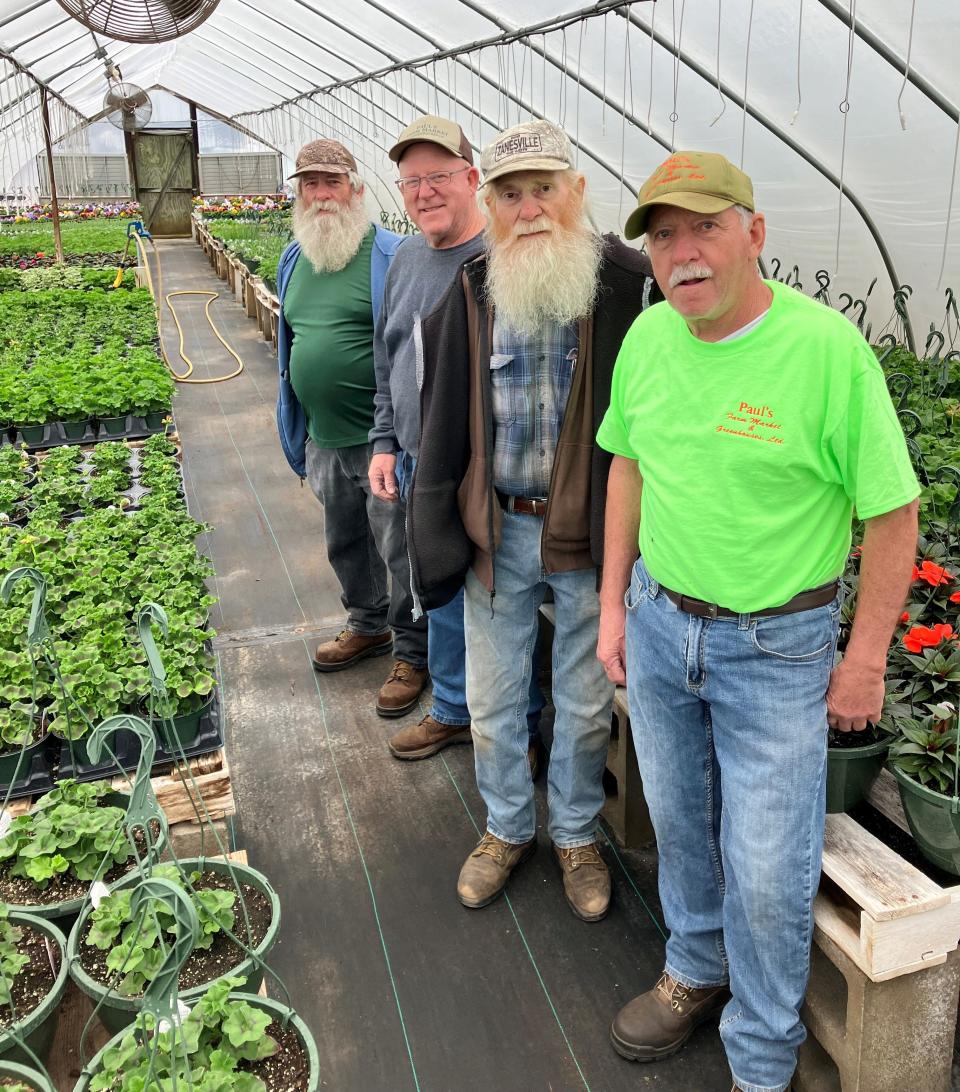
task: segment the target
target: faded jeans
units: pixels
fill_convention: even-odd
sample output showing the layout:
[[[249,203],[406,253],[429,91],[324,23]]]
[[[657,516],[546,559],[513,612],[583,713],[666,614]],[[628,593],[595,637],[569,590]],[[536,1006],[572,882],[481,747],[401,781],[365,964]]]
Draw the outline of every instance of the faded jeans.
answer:
[[[732,997],[723,1012],[719,1029],[736,1083],[747,1092],[782,1092],[790,1082],[805,1031],[798,1015],[808,981],[814,898],[819,882],[824,826],[827,731],[825,696],[833,663],[841,599],[824,606],[783,616],[705,619],[680,611],[638,560],[625,601],[628,697],[638,762],[659,849],[659,890],[667,928],[666,971],[680,982],[695,989],[729,983]]]
[[[341,587],[341,601],[347,613],[347,626],[352,632],[365,636],[379,635],[392,628],[394,635],[394,657],[419,667],[427,666],[427,626],[423,619],[413,622],[409,569],[406,551],[403,502],[385,502],[373,496],[366,476],[373,445],[359,445],[335,449],[319,448],[308,438],[305,452],[308,483],[324,509],[324,533],[328,558]],[[387,577],[388,568],[390,576],[389,592]]]
[[[451,601],[443,606],[427,612],[429,638],[428,653],[428,666],[432,684],[432,705],[430,714],[434,720],[447,725],[467,725],[472,723],[466,696],[464,618],[464,593],[462,588]],[[532,678],[527,716],[530,742],[539,737],[539,720],[545,701],[537,680]],[[402,451],[397,455],[396,472],[400,496],[405,500],[417,459]]]
[[[465,604],[467,698],[472,715],[477,784],[488,810],[487,830],[506,842],[521,844],[533,838],[537,829],[534,792],[527,760],[527,717],[532,661],[537,637],[538,613],[547,586],[553,588],[556,618],[553,648],[554,735],[548,770],[548,832],[558,847],[582,846],[594,842],[604,795],[602,776],[609,743],[613,689],[596,657],[599,615],[595,568],[550,574],[543,569],[540,551],[543,520],[535,516],[503,512],[501,544],[494,557],[496,590],[492,612],[490,594],[472,571],[467,574]]]

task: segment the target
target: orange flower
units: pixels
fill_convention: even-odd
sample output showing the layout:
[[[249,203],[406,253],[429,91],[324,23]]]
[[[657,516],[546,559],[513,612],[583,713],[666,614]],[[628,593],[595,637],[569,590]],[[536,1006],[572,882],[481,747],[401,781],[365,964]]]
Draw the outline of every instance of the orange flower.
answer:
[[[949,601],[960,604],[960,590],[949,597]]]
[[[955,634],[951,625],[944,623],[939,623],[931,627],[915,626],[905,633],[903,637],[904,648],[913,653],[920,653],[924,647],[935,647],[945,640],[954,638]]]
[[[910,617],[909,612],[905,611],[901,614],[900,621],[904,625],[910,621]]]
[[[919,569],[914,565],[913,572],[913,580],[920,579],[934,587],[950,583],[954,580],[954,575],[944,568],[928,560],[924,560]]]

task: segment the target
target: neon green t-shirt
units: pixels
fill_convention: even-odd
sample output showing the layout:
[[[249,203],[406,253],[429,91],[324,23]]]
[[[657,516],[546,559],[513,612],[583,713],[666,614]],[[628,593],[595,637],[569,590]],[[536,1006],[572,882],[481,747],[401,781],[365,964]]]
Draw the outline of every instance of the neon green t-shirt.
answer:
[[[607,451],[636,460],[643,479],[639,546],[647,569],[657,581],[674,590],[743,613],[780,605],[801,591],[826,583],[841,574],[850,547],[852,510],[863,520],[898,508],[920,495],[902,433],[874,353],[851,323],[839,313],[778,282],[767,282],[774,293],[770,310],[757,326],[730,342],[706,343],[692,336],[683,318],[664,301],[642,313],[628,332],[615,365],[610,404],[596,439]]]

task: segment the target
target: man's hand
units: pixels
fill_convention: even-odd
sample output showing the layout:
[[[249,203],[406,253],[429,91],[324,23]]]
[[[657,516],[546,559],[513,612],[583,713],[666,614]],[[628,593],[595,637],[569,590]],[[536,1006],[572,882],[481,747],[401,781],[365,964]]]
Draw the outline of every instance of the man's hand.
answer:
[[[368,478],[374,496],[385,501],[394,502],[399,499],[399,495],[395,471],[396,465],[396,455],[391,453],[379,453],[372,457],[368,471]]]
[[[625,616],[625,608],[622,602],[617,606],[601,607],[597,651],[597,657],[603,666],[608,679],[616,685],[622,686],[626,685]]]
[[[864,730],[869,722],[877,724],[881,715],[885,692],[884,674],[883,669],[867,668],[845,659],[833,669],[826,697],[827,705],[827,719],[829,726],[843,732]]]

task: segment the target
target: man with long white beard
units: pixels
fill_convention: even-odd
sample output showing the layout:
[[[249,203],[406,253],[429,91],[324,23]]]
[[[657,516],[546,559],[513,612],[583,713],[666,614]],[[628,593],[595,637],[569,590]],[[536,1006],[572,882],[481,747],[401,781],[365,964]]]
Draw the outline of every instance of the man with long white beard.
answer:
[[[373,356],[374,327],[382,299],[386,273],[402,238],[370,223],[364,204],[364,190],[353,155],[341,144],[324,138],[301,148],[292,177],[297,191],[292,223],[295,239],[285,250],[278,265],[277,285],[283,311],[278,333],[280,384],[277,417],[281,443],[291,468],[308,482],[324,509],[324,530],[328,559],[339,581],[348,621],[338,636],[317,646],[313,666],[322,673],[342,670],[368,657],[395,652],[394,666],[378,694],[377,704],[407,710],[417,699],[426,675],[427,638],[425,621],[413,621],[402,512],[372,495],[366,475],[371,451],[367,436],[373,422],[376,385]]]
[[[422,435],[406,526],[415,588],[426,607],[440,606],[464,586],[468,702],[472,716],[478,786],[488,809],[486,832],[461,869],[457,892],[466,907],[484,907],[501,893],[512,871],[537,846],[534,793],[526,767],[526,705],[538,611],[548,586],[554,593],[553,698],[556,713],[548,779],[548,828],[568,904],[582,921],[598,921],[609,909],[610,875],[595,843],[614,690],[595,658],[599,615],[597,584],[602,557],[604,503],[609,457],[595,443],[596,430],[608,404],[612,370],[623,336],[643,306],[660,299],[648,259],[613,236],[599,237],[590,225],[584,199],[585,179],[572,168],[571,144],[561,129],[546,121],[531,121],[503,132],[483,153],[488,254],[465,263],[443,302],[423,323]]]

